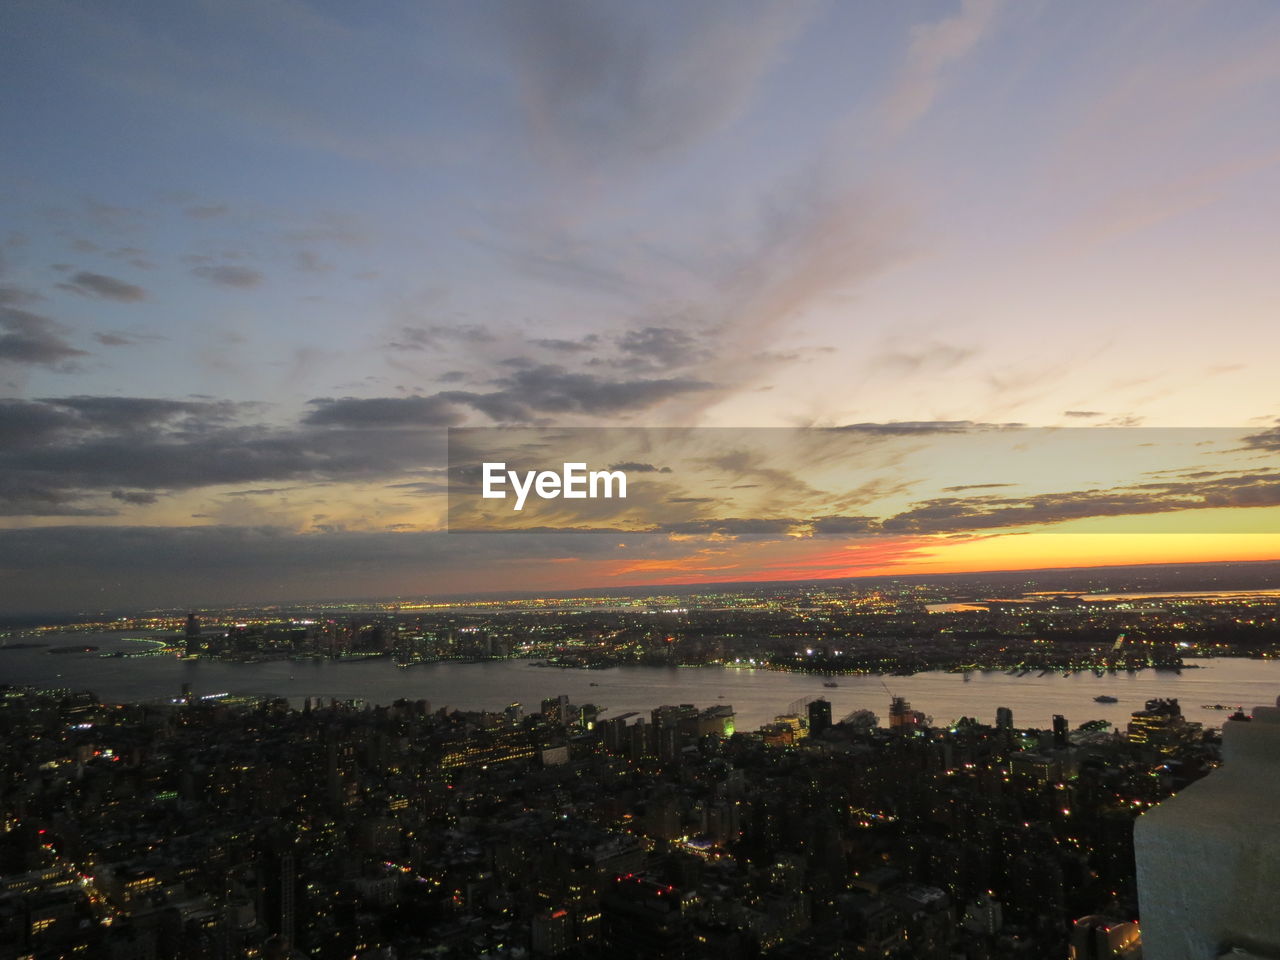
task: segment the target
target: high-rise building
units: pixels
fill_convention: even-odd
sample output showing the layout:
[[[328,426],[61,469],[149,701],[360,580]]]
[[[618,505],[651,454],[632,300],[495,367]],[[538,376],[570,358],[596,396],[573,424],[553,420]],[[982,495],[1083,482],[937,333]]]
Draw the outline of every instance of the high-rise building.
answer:
[[[1055,748],[1066,748],[1069,744],[1069,724],[1065,716],[1056,713],[1052,720],[1053,744]]]
[[[832,726],[832,710],[831,703],[825,699],[812,700],[808,705],[808,723],[810,736],[817,736]]]
[[[996,709],[996,728],[1003,730],[1011,730],[1013,727],[1013,713],[1011,708],[1001,706]]]
[[[1140,919],[1146,955],[1154,960],[1212,960],[1218,958],[1280,957],[1280,911],[1275,908],[1276,891],[1280,889],[1280,753],[1280,699],[1276,707],[1255,707],[1251,718],[1231,719],[1223,725],[1223,766],[1140,816],[1134,828]]]

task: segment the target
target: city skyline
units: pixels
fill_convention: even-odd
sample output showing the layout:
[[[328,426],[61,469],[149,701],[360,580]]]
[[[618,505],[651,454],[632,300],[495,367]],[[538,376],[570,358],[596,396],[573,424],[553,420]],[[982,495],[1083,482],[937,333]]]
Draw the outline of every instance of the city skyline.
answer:
[[[376,12],[302,1],[276,4],[10,4],[0,16],[11,40],[4,119],[15,135],[0,164],[0,439],[0,604],[15,610],[353,596],[418,595],[1280,557],[1280,517],[1280,402],[1267,358],[1280,350],[1273,269],[1280,146],[1280,15],[1267,3],[1012,4],[990,0],[904,5],[793,4],[384,6]],[[641,537],[557,533],[471,536],[444,533],[447,427],[849,427],[873,434],[959,434],[1012,424],[1051,428],[1187,428],[1231,431],[1247,454],[1158,479],[1075,476],[1058,486],[942,492],[939,471],[886,470],[877,493],[895,492],[897,514],[952,508],[951,525],[867,536],[764,528],[759,508],[740,530],[691,529]],[[1143,516],[1158,497],[1223,516],[1211,533],[1099,532],[1122,492]],[[799,505],[811,472],[725,460],[723,483],[758,487],[761,501]],[[990,524],[993,509],[1032,510],[1049,498],[1079,507],[1052,527]],[[687,503],[672,517],[702,521]]]

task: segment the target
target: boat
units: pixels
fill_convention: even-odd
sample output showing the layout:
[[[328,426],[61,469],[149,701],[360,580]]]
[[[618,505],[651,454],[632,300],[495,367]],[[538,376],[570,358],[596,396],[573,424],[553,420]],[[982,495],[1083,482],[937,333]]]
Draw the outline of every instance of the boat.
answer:
[[[827,681],[823,683],[824,687],[830,688],[834,688],[840,685],[835,681]]]
[[[1219,704],[1207,704],[1202,705],[1202,709],[1211,710],[1241,710],[1242,708],[1238,706],[1234,706]]]
[[[1094,698],[1095,702],[1102,703],[1115,703],[1119,702],[1117,697],[1103,694],[1105,695],[1100,695]]]

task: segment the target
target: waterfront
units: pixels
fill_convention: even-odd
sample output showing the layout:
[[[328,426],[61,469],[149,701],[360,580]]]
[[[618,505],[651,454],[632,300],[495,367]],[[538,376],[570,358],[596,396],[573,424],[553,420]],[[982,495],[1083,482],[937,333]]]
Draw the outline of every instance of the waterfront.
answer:
[[[766,670],[713,667],[674,668],[629,666],[598,670],[566,670],[533,666],[527,660],[422,664],[402,669],[386,658],[356,661],[285,660],[245,663],[179,659],[173,656],[103,657],[113,651],[142,652],[149,645],[114,634],[60,634],[50,646],[96,645],[99,652],[50,655],[45,647],[0,650],[0,683],[91,690],[106,701],[142,701],[175,696],[186,682],[197,696],[218,693],[283,695],[299,705],[308,696],[384,704],[400,698],[429,700],[433,708],[499,709],[516,700],[534,713],[544,697],[567,694],[573,702],[606,706],[605,718],[669,703],[731,704],[737,712],[739,729],[754,729],[802,698],[827,697],[837,719],[856,709],[872,709],[884,723],[891,695],[900,696],[941,724],[967,715],[991,723],[997,705],[1010,707],[1019,726],[1048,726],[1054,714],[1063,713],[1073,725],[1099,718],[1120,726],[1151,697],[1178,697],[1189,719],[1219,726],[1228,713],[1201,709],[1202,704],[1273,704],[1280,693],[1280,662],[1230,658],[1187,661],[1198,669],[1093,675],[1032,672],[1019,676],[998,671],[962,673],[929,672],[906,676],[840,676],[830,689],[819,676]],[[1117,703],[1095,703],[1098,695],[1116,696]]]

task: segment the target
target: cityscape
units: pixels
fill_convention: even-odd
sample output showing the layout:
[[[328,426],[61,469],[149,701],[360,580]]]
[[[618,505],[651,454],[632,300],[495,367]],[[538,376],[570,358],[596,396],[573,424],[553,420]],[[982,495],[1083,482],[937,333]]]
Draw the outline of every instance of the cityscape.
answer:
[[[1250,723],[1256,704],[1190,703],[1165,695],[1127,704],[1119,725],[1095,715],[1113,696],[1103,693],[1073,704],[1085,713],[1028,724],[1006,703],[952,718],[931,717],[891,688],[916,672],[1022,678],[1079,674],[1092,681],[1151,672],[1167,676],[1280,656],[1280,591],[1244,586],[1271,573],[1246,564],[957,576],[946,581],[825,582],[494,599],[349,602],[323,610],[242,608],[9,627],[0,654],[56,665],[62,677],[93,677],[94,661],[181,664],[191,671],[179,686],[122,704],[79,687],[4,686],[0,709],[7,750],[0,785],[0,921],[7,960],[61,956],[156,957],[718,958],[801,957],[961,958],[1140,957],[1142,941],[1135,821],[1222,765],[1224,727]],[[482,678],[489,709],[461,709],[421,697],[288,696],[197,688],[210,666],[322,661],[416,677],[421,689],[442,665],[478,671],[499,660],[529,668],[546,697],[502,703],[503,677]],[[757,725],[744,724],[731,702],[657,702],[647,710],[612,711],[610,677],[627,667],[805,675],[812,688]],[[862,677],[880,685],[849,712],[833,710],[841,686]],[[591,702],[554,691],[578,670],[590,677]],[[660,677],[648,696],[666,697]]]

